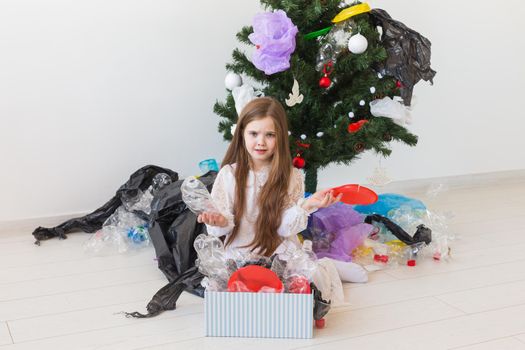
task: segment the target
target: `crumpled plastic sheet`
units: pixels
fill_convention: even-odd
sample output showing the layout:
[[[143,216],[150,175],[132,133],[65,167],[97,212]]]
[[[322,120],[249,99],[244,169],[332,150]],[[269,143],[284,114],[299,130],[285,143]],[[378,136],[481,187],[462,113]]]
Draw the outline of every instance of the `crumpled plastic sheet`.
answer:
[[[378,117],[385,117],[390,118],[397,124],[401,126],[405,126],[412,122],[410,111],[404,105],[397,101],[387,96],[381,99],[374,100],[369,103],[370,107],[370,112],[373,116]]]
[[[384,10],[375,8],[369,13],[374,25],[382,27],[383,32],[381,40],[383,46],[386,48],[388,57],[384,63],[378,67],[380,74],[393,76],[398,79],[403,85],[400,90],[405,105],[410,107],[412,96],[413,88],[421,79],[432,82],[436,72],[430,68],[431,46],[430,41],[419,33],[409,28],[399,21],[392,19],[390,15]]]
[[[352,34],[352,28],[355,26],[355,22],[351,19],[334,24],[329,33],[328,33],[321,39],[319,51],[316,62],[316,70],[319,72],[323,70],[324,66],[330,62],[335,65],[337,61],[337,57],[341,52],[347,48],[349,40]]]
[[[364,214],[377,214],[387,217],[390,210],[402,207],[403,206],[407,206],[413,209],[421,209],[426,210],[425,204],[420,200],[408,197],[398,194],[388,193],[378,195],[378,200],[376,203],[369,205],[358,205],[353,208],[358,212]]]
[[[122,254],[132,250],[140,249],[150,245],[150,240],[148,232],[148,226],[147,222],[143,220],[133,213],[128,211],[124,206],[121,206],[107,219],[102,228],[91,236],[83,245],[84,251],[89,254],[96,255],[108,255],[116,253]]]
[[[352,260],[351,252],[357,247],[362,244],[364,240],[374,229],[373,225],[363,222],[365,216],[355,211],[352,206],[341,203],[337,203],[329,207],[321,209],[313,214],[309,226],[309,230],[312,236],[314,250],[318,258],[330,258],[348,262]]]

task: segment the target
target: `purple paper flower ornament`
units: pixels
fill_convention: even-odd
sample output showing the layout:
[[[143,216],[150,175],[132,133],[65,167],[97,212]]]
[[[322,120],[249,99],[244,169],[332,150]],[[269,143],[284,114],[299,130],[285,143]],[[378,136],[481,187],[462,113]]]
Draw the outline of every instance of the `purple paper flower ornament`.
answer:
[[[284,11],[278,10],[276,11],[257,14],[253,20],[253,33],[249,35],[249,39],[257,48],[252,57],[252,63],[259,69],[265,72],[265,74],[269,75],[287,70],[290,66],[290,58],[296,47],[296,37],[298,29]]]

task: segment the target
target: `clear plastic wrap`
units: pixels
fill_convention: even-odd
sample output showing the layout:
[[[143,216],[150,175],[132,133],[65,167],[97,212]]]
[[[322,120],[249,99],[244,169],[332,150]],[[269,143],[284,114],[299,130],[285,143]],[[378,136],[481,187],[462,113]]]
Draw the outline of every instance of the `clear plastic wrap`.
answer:
[[[151,211],[151,203],[153,199],[153,194],[150,189],[149,189],[144,192],[139,189],[135,197],[127,198],[123,203],[124,207],[130,212],[135,211],[141,211],[149,215]]]
[[[317,56],[316,65],[317,71],[322,71],[323,67],[331,61],[334,65],[337,60],[337,56],[345,49],[347,48],[349,39],[352,35],[352,29],[355,25],[354,20],[347,20],[334,24],[330,31],[324,37],[320,38],[320,48]]]
[[[245,256],[240,253],[233,258],[227,258],[222,241],[217,237],[206,235],[200,235],[195,239],[194,246],[198,256],[197,264],[199,271],[207,277],[203,280],[203,284],[208,290],[219,291],[246,291],[250,289],[242,283],[247,281],[240,280],[230,281],[231,277],[238,271],[250,265],[256,265],[270,270],[284,282],[285,292],[294,293],[311,293],[310,284],[318,270],[318,266],[315,254],[312,250],[312,242],[308,240],[304,241],[303,246],[288,251],[283,256],[275,255],[270,258],[262,256],[250,255]],[[281,291],[269,286],[258,291],[265,292],[272,292]],[[325,288],[331,289],[331,286]]]
[[[332,260],[327,258],[322,258],[317,261],[318,267],[312,278],[313,282],[317,287],[325,300],[330,300],[334,306],[344,302],[344,293],[342,283],[337,270]]]
[[[125,206],[120,206],[104,223],[102,229],[98,231],[87,240],[83,245],[85,252],[94,255],[109,255],[117,253],[121,254],[133,250],[145,247],[150,245],[150,240],[148,232],[148,226],[146,222],[133,213],[126,210]]]
[[[373,116],[378,117],[386,117],[392,119],[395,123],[399,125],[404,126],[412,123],[412,118],[409,110],[400,102],[387,96],[381,99],[374,100],[369,103],[370,107],[370,112]]]
[[[317,258],[312,249],[312,241],[308,240],[303,241],[302,249],[297,248],[289,257],[287,261],[287,265],[284,273],[285,287],[287,292],[294,293],[304,293],[310,290],[309,283],[305,282],[311,281],[317,270]]]
[[[130,212],[136,211],[140,211],[148,215],[151,213],[151,204],[153,200],[155,193],[162,188],[167,185],[171,183],[171,178],[168,174],[164,173],[159,173],[153,177],[151,185],[144,191],[137,189],[135,196],[129,197],[131,196],[123,197],[122,203],[125,208]]]
[[[185,203],[192,212],[198,215],[204,212],[210,212],[219,213],[219,211],[214,203],[212,198],[210,194],[205,185],[194,176],[186,177],[181,186],[182,198]]]
[[[197,236],[194,242],[194,247],[198,256],[196,263],[200,272],[208,278],[206,282],[208,284],[207,288],[211,288],[215,291],[221,291],[226,290],[228,280],[231,274],[237,268],[230,268],[232,263],[227,263],[227,259],[224,250],[224,246],[221,240],[217,237],[202,234]]]
[[[164,173],[160,173],[156,175],[155,175],[152,181],[152,191],[154,194],[161,189],[166,186],[172,183],[172,179],[171,178],[168,174]]]

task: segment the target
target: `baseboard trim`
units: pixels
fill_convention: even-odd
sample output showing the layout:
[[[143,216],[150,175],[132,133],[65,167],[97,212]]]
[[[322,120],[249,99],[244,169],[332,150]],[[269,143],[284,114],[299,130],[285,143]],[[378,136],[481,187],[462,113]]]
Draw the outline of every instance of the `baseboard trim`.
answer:
[[[516,184],[523,183],[525,187],[525,169],[516,170],[495,172],[442,177],[429,178],[410,180],[396,181],[382,187],[372,186],[378,193],[422,193],[427,192],[430,188],[442,185],[444,189],[463,189],[506,184]]]
[[[7,233],[14,230],[19,231],[25,231],[32,232],[36,228],[40,226],[45,227],[54,227],[72,218],[79,217],[83,216],[87,214],[85,211],[80,213],[74,213],[43,217],[39,217],[6,221],[0,221],[0,238],[3,233]]]

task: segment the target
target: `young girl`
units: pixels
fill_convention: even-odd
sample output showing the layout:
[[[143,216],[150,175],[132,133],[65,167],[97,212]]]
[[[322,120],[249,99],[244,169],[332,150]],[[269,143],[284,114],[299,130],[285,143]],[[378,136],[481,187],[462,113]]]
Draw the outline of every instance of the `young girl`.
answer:
[[[253,100],[245,106],[240,115],[232,141],[222,162],[222,167],[217,176],[211,193],[220,213],[205,212],[198,216],[198,221],[206,223],[209,235],[226,236],[225,243],[226,253],[232,255],[233,250],[239,250],[243,253],[269,256],[276,253],[286,255],[286,251],[299,243],[297,234],[307,228],[308,215],[320,208],[326,207],[340,200],[329,189],[316,192],[308,198],[304,199],[304,178],[301,171],[292,167],[289,145],[287,120],[285,110],[279,102],[272,98],[264,97]],[[333,260],[342,281],[366,282],[367,274],[359,265]]]

